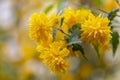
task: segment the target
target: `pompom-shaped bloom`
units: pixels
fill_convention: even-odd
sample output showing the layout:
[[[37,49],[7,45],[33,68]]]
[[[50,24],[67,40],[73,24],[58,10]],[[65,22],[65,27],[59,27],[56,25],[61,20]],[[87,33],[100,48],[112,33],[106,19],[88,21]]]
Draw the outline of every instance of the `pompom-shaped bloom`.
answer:
[[[101,16],[96,16],[98,17],[92,16],[87,20],[86,19],[85,23],[83,23],[81,27],[81,31],[83,32],[81,35],[81,39],[86,42],[90,44],[101,45],[108,44],[110,42],[111,38],[111,33],[110,26],[108,26],[109,22],[110,21],[106,18],[101,18]]]
[[[68,24],[68,27],[71,27],[76,24],[80,23],[80,24],[84,22],[89,16],[90,15],[91,15],[93,14],[89,11],[91,10],[83,9],[77,10],[75,11],[74,9],[70,8],[69,9],[65,9],[64,12],[63,16],[64,18],[64,22],[67,26]]]
[[[52,41],[52,28],[49,23],[49,21],[47,17],[44,13],[42,13],[39,15],[35,13],[35,15],[34,13],[30,19],[30,22],[29,27],[30,25],[29,32],[30,38],[34,40],[38,43],[40,43],[44,41],[48,42],[51,41]]]
[[[68,63],[64,58],[68,56],[69,52],[69,50],[66,50],[68,49],[64,47],[64,43],[62,42],[55,42],[49,45],[51,46],[48,48],[47,48],[41,52],[40,57],[42,60],[43,58],[43,62],[47,65],[48,65],[51,71],[56,72],[63,72],[69,69],[69,64]]]

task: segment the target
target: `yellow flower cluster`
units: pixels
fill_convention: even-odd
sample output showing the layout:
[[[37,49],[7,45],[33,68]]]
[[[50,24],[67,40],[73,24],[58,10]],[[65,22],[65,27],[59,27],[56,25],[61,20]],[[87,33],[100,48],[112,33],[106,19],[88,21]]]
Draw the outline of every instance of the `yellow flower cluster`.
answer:
[[[35,14],[33,14],[30,20],[30,29],[29,27],[30,31],[29,29],[30,33],[29,31],[30,34],[30,38],[37,42],[38,46],[37,48],[38,50],[41,54],[40,53],[40,58],[43,59],[43,62],[50,67],[51,71],[56,72],[63,72],[69,69],[69,65],[67,61],[64,58],[68,56],[69,52],[70,51],[66,49],[68,48],[63,47],[65,46],[65,42],[64,41],[60,42],[52,42],[52,31],[53,27],[56,27],[58,25],[59,21],[59,15],[58,17],[54,15],[54,14],[49,17],[48,17],[43,13],[39,14],[41,15]]]
[[[108,26],[109,22],[110,21],[106,18],[101,18],[103,17],[99,15],[98,17],[97,15],[97,17],[92,14],[90,10],[83,9],[77,10],[76,11],[71,8],[67,9],[65,9],[63,15],[64,19],[64,23],[62,27],[63,30],[67,33],[68,33],[68,30],[74,25],[79,23],[80,25],[81,23],[81,30],[83,33],[81,34],[81,38],[79,39],[81,39],[89,44],[98,45],[100,49],[99,48],[100,52],[104,53],[105,51],[110,49],[110,47],[109,43],[111,39],[111,33],[110,26]],[[106,45],[106,49],[105,47]]]
[[[101,15],[97,16],[97,17],[92,14],[90,10],[85,9],[75,10],[71,8],[67,9],[65,9],[63,14],[59,16],[54,15],[54,14],[49,17],[45,16],[47,15],[43,13],[39,14],[41,15],[35,14],[34,13],[30,19],[30,26],[29,30],[30,38],[37,42],[37,49],[40,53],[40,57],[47,66],[49,66],[50,70],[54,72],[63,72],[67,70],[69,70],[69,65],[66,59],[65,58],[71,55],[72,50],[73,46],[72,45],[68,47],[67,46],[68,41],[64,38],[64,37],[68,36],[69,40],[72,38],[71,42],[72,41],[74,41],[73,36],[70,36],[72,34],[73,34],[79,38],[78,40],[84,41],[85,42],[91,45],[98,45],[99,47],[99,52],[104,52],[110,48],[109,43],[111,39],[111,33],[110,26],[108,26],[109,22],[110,21],[106,18],[102,18],[102,16]],[[79,28],[77,28],[79,32],[77,32],[82,34],[76,35],[74,34],[76,33],[71,33],[69,34],[69,30],[72,29],[73,25],[75,25],[76,24],[80,24]],[[56,29],[58,31],[54,32],[53,32],[54,30],[52,29]],[[61,20],[63,19],[63,21],[61,24]],[[53,38],[54,38],[58,38],[54,40]],[[54,33],[54,37],[53,36]],[[73,52],[72,54],[74,54]]]

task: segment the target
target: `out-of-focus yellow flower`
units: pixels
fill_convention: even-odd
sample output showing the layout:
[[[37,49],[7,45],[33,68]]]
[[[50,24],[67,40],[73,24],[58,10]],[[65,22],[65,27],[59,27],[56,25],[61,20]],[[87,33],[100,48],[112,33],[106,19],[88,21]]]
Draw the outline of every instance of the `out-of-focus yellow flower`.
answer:
[[[47,50],[42,51],[40,55],[40,58],[44,60],[42,61],[47,65],[48,65],[51,71],[56,72],[63,72],[69,69],[69,64],[68,63],[64,58],[68,56],[69,52],[70,51],[66,49],[68,48],[64,48],[64,43],[62,42],[55,42],[49,45],[51,46],[48,48],[45,49]]]
[[[64,23],[68,25],[70,27],[71,27],[75,24],[80,23],[80,24],[84,22],[89,16],[90,15],[91,15],[93,14],[89,11],[91,10],[84,9],[76,10],[76,11],[71,8],[67,9],[65,9],[64,12],[63,17],[64,15]]]
[[[91,74],[93,69],[91,65],[87,64],[85,64],[80,67],[79,76],[80,77],[83,79],[87,79]]]
[[[113,10],[114,9],[119,8],[119,6],[116,1],[117,0],[110,0],[106,1],[103,2],[105,2],[103,8],[106,12],[109,12]]]
[[[25,61],[29,60],[33,58],[35,58],[36,53],[37,55],[35,44],[33,44],[29,38],[28,34],[27,36],[26,34],[29,32],[24,29],[19,30],[21,31],[19,34],[19,41],[18,42],[20,47],[20,51],[22,58],[23,62],[25,59]]]
[[[65,74],[60,74],[58,75],[59,79],[60,80],[74,80],[73,76],[67,73],[63,73]]]
[[[38,43],[46,42],[45,43],[52,41],[52,28],[49,23],[49,21],[47,17],[44,13],[42,13],[39,15],[35,13],[35,15],[34,13],[30,19],[30,24],[29,25],[30,27],[29,30],[30,28],[29,32],[30,38],[34,40]]]
[[[34,57],[36,52],[34,46],[33,48],[32,44],[25,43],[24,45],[23,43],[21,47],[22,51],[23,57],[25,60],[28,60]]]
[[[25,64],[22,64],[20,70],[19,75],[19,79],[16,80],[30,80],[32,76],[33,78],[35,76],[30,66]]]
[[[35,75],[31,72],[23,71],[22,75],[21,73],[20,75],[20,79],[17,80],[27,80],[32,79],[30,78],[34,76]]]
[[[81,39],[89,44],[100,45],[104,45],[109,44],[109,43],[111,39],[111,33],[110,26],[108,26],[109,22],[110,21],[106,18],[99,18],[102,16],[96,16],[98,17],[92,16],[94,17],[90,17],[90,19],[86,20],[85,23],[83,23],[81,27],[81,31],[83,31],[83,33],[81,35]]]

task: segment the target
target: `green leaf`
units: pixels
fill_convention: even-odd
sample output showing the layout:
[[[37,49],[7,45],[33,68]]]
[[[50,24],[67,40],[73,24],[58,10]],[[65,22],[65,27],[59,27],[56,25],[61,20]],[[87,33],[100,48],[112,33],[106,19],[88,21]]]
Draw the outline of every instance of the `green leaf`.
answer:
[[[52,32],[53,42],[56,38],[57,29],[55,28],[54,27]]]
[[[112,11],[108,14],[108,18],[110,21],[109,25],[110,25],[112,20],[116,17],[117,13],[119,10],[120,9],[116,9]]]
[[[61,18],[60,23],[60,28],[62,26],[64,19],[65,18]]]
[[[112,40],[111,41],[113,50],[113,54],[114,56],[117,49],[119,42],[119,36],[118,32],[115,32],[115,30],[112,34]]]
[[[58,12],[57,10],[57,15],[60,15],[63,11],[64,9],[67,5],[67,1],[65,0],[61,1],[60,1],[57,6]]]
[[[67,46],[70,47],[68,46],[73,46],[72,49],[74,51],[80,51],[85,59],[87,60],[87,59],[84,54],[84,51],[81,45],[80,44],[81,40],[80,39],[81,30],[80,32],[81,25],[80,24],[76,24],[72,26],[73,27],[69,29],[69,35],[67,35],[66,34],[65,39],[67,42]]]
[[[98,45],[94,45],[94,49],[96,50],[98,57],[100,57],[99,50],[99,46]]]
[[[74,35],[78,36],[82,33],[80,31],[81,25],[79,24],[75,24],[75,26],[74,24],[70,30],[69,28],[69,33],[72,33],[73,37]]]
[[[68,42],[67,45],[70,46],[73,44],[80,43],[81,42],[79,37],[80,37],[81,32],[80,31],[80,24],[75,24],[75,26],[74,24],[70,30],[69,28],[69,36],[67,35],[65,36],[65,40]]]
[[[51,9],[55,6],[52,4],[50,4],[45,10],[44,12],[47,14],[50,10],[53,10]]]
[[[84,53],[84,51],[82,47],[80,46],[82,45],[77,44],[73,44],[73,46],[72,50],[75,51],[80,51],[83,55]]]
[[[61,9],[60,8],[62,4],[62,1],[59,1],[57,5],[57,9]]]
[[[67,45],[70,46],[73,44],[80,43],[81,42],[78,36],[72,36],[69,41]]]
[[[86,56],[85,55],[84,51],[81,45],[79,44],[74,44],[71,46],[73,46],[72,50],[75,51],[80,51],[81,52],[83,57],[87,60]]]

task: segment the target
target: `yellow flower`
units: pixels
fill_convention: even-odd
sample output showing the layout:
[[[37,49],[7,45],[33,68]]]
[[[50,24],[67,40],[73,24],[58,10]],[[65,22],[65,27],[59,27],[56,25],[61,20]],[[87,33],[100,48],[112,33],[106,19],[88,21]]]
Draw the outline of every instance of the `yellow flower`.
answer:
[[[38,43],[40,43],[44,41],[44,42],[48,42],[52,41],[52,28],[49,23],[47,16],[43,13],[42,13],[39,15],[35,13],[35,15],[34,13],[30,19],[30,22],[29,27],[30,25],[29,32],[30,38],[34,40]]]
[[[86,20],[91,16],[95,16],[90,12],[92,11],[85,9],[79,9],[81,10],[77,10],[75,16],[76,14],[76,16],[78,23],[83,24],[85,21]]]
[[[111,39],[111,33],[110,26],[108,26],[109,22],[110,21],[106,18],[99,18],[102,16],[96,16],[98,17],[93,16],[91,17],[87,20],[86,19],[85,23],[83,23],[81,27],[81,31],[83,32],[81,35],[81,39],[86,42],[90,44],[101,45],[103,45],[109,43]]]
[[[70,27],[71,27],[75,24],[80,23],[80,24],[84,22],[89,16],[90,15],[91,15],[93,14],[89,11],[91,10],[84,9],[76,10],[76,11],[71,8],[67,9],[65,9],[64,12],[63,17],[64,15],[64,23],[68,25]]]
[[[74,25],[76,24],[80,24],[84,23],[85,20],[88,19],[89,16],[93,16],[93,15],[90,10],[84,9],[77,10],[75,11],[74,9],[70,8],[69,9],[65,9],[63,14],[64,20],[64,22],[62,28],[65,29],[66,34],[70,28]],[[64,31],[64,30],[63,29],[63,31]]]
[[[49,21],[51,26],[53,27],[57,27],[59,24],[60,16],[57,16],[54,14],[53,13],[50,17]]]
[[[43,42],[37,45],[37,51],[41,53],[45,50],[49,48],[49,44],[52,42],[49,43]]]
[[[64,12],[63,17],[64,15],[64,23],[68,25],[69,27],[73,27],[71,26],[77,23],[76,16],[75,14],[77,13],[71,8],[68,9],[65,9]]]
[[[51,46],[48,48],[47,47],[45,51],[44,49],[40,55],[40,58],[44,60],[43,61],[48,67],[49,65],[50,70],[54,72],[63,72],[69,69],[69,65],[67,61],[66,62],[65,57],[67,57],[69,53],[69,49],[68,51],[67,48],[64,47],[64,43],[62,42],[55,42],[49,45]]]

